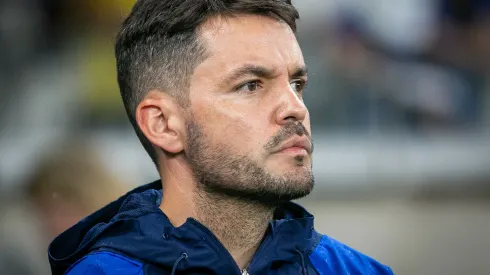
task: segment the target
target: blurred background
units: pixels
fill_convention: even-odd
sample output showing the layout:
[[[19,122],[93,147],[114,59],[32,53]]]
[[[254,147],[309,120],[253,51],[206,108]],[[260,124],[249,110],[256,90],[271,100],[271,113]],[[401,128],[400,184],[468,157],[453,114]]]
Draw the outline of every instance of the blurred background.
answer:
[[[295,0],[301,14],[298,37],[308,65],[310,82],[305,97],[311,116],[315,143],[314,168],[317,183],[313,194],[301,202],[316,215],[317,229],[391,266],[399,275],[422,274],[438,275],[475,274],[490,274],[490,133],[490,0]],[[113,44],[118,26],[133,4],[135,0],[0,0],[0,270],[2,274],[49,274],[46,247],[53,237],[83,217],[134,187],[156,179],[157,173],[126,118],[117,85]]]

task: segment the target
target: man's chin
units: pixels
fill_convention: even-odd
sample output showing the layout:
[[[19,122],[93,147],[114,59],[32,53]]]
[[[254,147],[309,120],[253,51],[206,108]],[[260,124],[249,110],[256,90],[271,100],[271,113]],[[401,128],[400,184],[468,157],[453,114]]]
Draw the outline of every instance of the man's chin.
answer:
[[[260,203],[272,206],[289,201],[302,198],[310,194],[314,186],[314,181],[312,177],[308,178],[310,179],[302,178],[298,180],[292,180],[271,182],[269,185],[254,186],[250,188],[240,188],[218,185],[209,185],[205,186],[205,190],[210,193],[223,195],[228,197]]]
[[[270,200],[276,199],[278,201],[289,201],[299,199],[305,197],[310,194],[313,190],[314,186],[314,178],[311,172],[311,169],[304,167],[304,169],[290,169],[278,175],[271,174],[277,179],[281,178],[282,179],[275,182],[276,185],[268,190],[270,193],[268,194]]]
[[[286,165],[269,170],[268,173],[274,177],[279,179],[280,178],[286,181],[291,182],[306,182],[311,180],[312,175],[312,171],[311,166]]]
[[[301,156],[279,155],[273,155],[274,157],[268,159],[265,164],[265,169],[271,174],[277,176],[282,176],[292,172],[293,174],[306,172],[307,173],[311,173],[312,164],[310,156]]]

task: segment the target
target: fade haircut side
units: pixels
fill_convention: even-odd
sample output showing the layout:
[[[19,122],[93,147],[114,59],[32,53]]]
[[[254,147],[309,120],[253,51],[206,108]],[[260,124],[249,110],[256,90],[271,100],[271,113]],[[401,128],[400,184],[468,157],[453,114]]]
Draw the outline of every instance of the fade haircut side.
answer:
[[[138,105],[149,91],[155,89],[169,93],[183,106],[188,106],[189,102],[188,95],[190,77],[197,66],[207,58],[206,48],[199,40],[199,28],[205,21],[214,16],[233,17],[242,14],[262,15],[283,21],[289,25],[292,30],[296,33],[296,20],[300,18],[298,12],[289,0],[138,0],[134,6],[130,15],[126,18],[116,39],[115,53],[117,64],[117,74],[120,91],[128,117],[135,130],[138,137],[155,164],[157,164],[157,155],[151,143],[144,135],[137,125],[135,112]]]

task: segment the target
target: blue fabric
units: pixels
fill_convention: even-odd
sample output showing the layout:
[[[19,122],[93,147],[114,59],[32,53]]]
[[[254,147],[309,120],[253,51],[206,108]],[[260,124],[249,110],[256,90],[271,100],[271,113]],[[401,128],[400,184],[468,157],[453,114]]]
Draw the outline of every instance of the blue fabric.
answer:
[[[143,275],[143,265],[140,263],[129,259],[120,255],[114,253],[106,252],[95,252],[97,253],[92,253],[83,258],[78,262],[73,265],[66,273],[68,275]]]
[[[386,274],[394,274],[389,267],[383,265],[369,257],[363,254],[358,252],[347,246],[327,236],[323,236],[320,242],[310,256],[310,259],[315,268],[320,275],[335,274],[363,275]]]
[[[181,226],[176,229],[159,207],[163,196],[159,181],[154,183],[138,188],[81,221],[56,238],[49,247],[49,258],[53,275],[104,274],[160,274],[184,274],[188,275],[207,274],[242,274],[233,258],[213,233],[196,220],[190,218]],[[270,223],[263,241],[248,268],[249,273],[255,275],[270,275],[359,274],[360,270],[383,271],[382,265],[316,232],[313,225],[313,216],[299,205],[289,202],[280,206],[274,214],[274,218]],[[366,274],[391,274],[389,273],[362,273]]]

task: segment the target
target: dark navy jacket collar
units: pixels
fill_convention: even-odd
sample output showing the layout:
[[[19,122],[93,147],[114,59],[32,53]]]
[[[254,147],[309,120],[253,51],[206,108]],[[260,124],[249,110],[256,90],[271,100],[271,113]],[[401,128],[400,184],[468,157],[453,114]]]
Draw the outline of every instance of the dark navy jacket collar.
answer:
[[[144,263],[166,268],[172,267],[175,263],[185,252],[187,256],[179,266],[180,271],[201,268],[203,273],[236,274],[238,269],[231,256],[211,232],[196,220],[190,218],[182,227],[175,228],[166,216],[159,208],[162,196],[160,180],[136,189],[83,220],[56,238],[51,244],[49,250],[49,256],[53,274],[62,274],[75,262],[92,251],[101,250],[107,250],[122,254]],[[276,212],[274,220],[270,222],[269,228],[262,244],[250,265],[250,272],[259,275],[261,270],[265,270],[275,262],[298,262],[299,254],[308,255],[314,248],[319,240],[319,236],[313,229],[313,216],[299,205],[289,202],[279,207]]]

